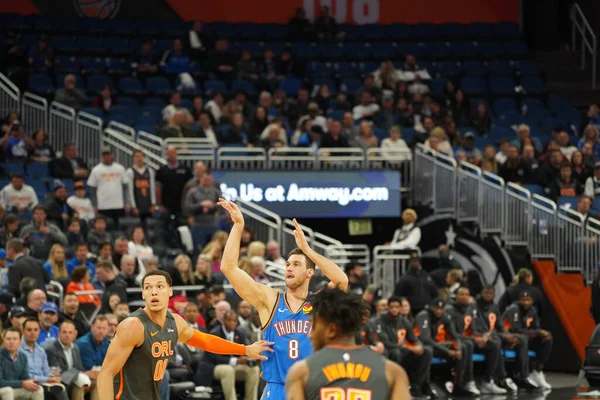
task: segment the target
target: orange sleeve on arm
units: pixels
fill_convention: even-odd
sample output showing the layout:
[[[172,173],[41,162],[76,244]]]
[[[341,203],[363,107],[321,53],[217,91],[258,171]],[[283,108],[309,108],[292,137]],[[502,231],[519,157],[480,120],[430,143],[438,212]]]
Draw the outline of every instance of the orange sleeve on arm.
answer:
[[[191,346],[216,354],[233,355],[246,355],[246,346],[228,341],[213,335],[203,333],[197,330],[194,330],[194,335],[185,343]]]

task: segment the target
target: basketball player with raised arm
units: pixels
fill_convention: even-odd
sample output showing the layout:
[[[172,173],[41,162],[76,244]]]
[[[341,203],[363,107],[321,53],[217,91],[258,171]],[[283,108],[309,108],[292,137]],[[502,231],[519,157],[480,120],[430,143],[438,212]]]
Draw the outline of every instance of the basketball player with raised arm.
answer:
[[[140,308],[119,324],[115,335],[109,347],[97,380],[99,400],[160,400],[160,386],[169,361],[173,357],[176,344],[180,341],[192,346],[214,353],[239,355],[254,359],[268,360],[261,352],[272,351],[268,346],[273,343],[262,340],[248,346],[238,344],[210,335],[202,333],[194,329],[179,315],[168,312],[168,303],[172,293],[172,282],[169,274],[160,270],[147,272],[142,281],[142,296],[146,303],[145,308]]]
[[[366,346],[356,346],[355,334],[361,326],[367,311],[366,305],[358,295],[333,288],[326,288],[311,296],[312,313],[310,317],[312,329],[309,334],[316,354],[292,365],[286,380],[287,400],[320,400],[343,399],[378,400],[411,400],[408,377],[403,369],[397,364],[386,359]]]
[[[286,262],[285,281],[287,288],[285,294],[270,287],[256,282],[245,272],[238,268],[239,247],[244,225],[244,219],[239,207],[232,202],[221,199],[218,203],[229,212],[234,224],[225,247],[221,264],[221,270],[239,295],[258,310],[264,333],[264,339],[273,342],[273,354],[269,354],[269,359],[262,363],[263,370],[262,377],[267,383],[262,400],[285,400],[285,378],[292,364],[311,355],[313,350],[308,335],[311,329],[309,319],[311,307],[307,300],[309,292],[309,282],[315,271],[316,264],[330,281],[328,286],[346,290],[348,283],[348,279],[344,272],[334,263],[311,249],[299,224],[294,220],[295,229],[293,233],[298,248],[291,251]]]

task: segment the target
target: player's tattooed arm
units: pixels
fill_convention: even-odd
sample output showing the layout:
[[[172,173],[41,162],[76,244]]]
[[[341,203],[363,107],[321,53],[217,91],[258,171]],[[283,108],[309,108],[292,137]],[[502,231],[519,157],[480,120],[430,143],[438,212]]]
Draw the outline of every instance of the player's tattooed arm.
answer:
[[[286,398],[289,400],[298,400],[305,399],[305,388],[308,378],[309,374],[309,370],[308,365],[305,361],[301,361],[294,364],[290,370],[287,375],[285,386],[286,392]]]

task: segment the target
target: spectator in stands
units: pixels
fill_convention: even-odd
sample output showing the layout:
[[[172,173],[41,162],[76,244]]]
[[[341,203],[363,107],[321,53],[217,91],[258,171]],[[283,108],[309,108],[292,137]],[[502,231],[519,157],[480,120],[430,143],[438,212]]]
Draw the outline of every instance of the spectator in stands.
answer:
[[[189,72],[190,62],[191,62],[189,56],[184,52],[183,45],[181,39],[175,39],[171,50],[167,50],[164,54],[160,62],[160,66],[162,70],[168,74],[180,74]]]
[[[93,223],[93,228],[88,232],[87,241],[92,251],[92,252],[96,253],[98,251],[98,247],[101,243],[112,242],[112,235],[106,231],[107,226],[107,222],[106,218],[102,215],[97,215]]]
[[[212,277],[211,270],[211,261],[210,257],[204,254],[200,254],[197,259],[195,270],[195,274],[197,278],[197,285],[202,285],[208,288],[212,286],[216,281],[214,277]]]
[[[86,265],[80,265],[73,269],[71,276],[71,281],[65,289],[67,293],[73,293],[83,291],[93,291],[94,287],[90,282],[90,271]],[[96,308],[101,305],[101,301],[97,294],[85,294],[83,295],[78,295],[77,298],[79,304],[93,304]]]
[[[80,219],[84,221],[89,224],[94,220],[95,216],[94,208],[90,199],[86,195],[86,190],[85,183],[81,181],[74,182],[74,194],[68,197],[66,201],[67,205],[75,211]]]
[[[314,100],[317,104],[321,110],[329,110],[332,99],[331,93],[328,85],[324,84],[320,84],[318,88],[318,92],[314,98]]]
[[[205,107],[206,111],[210,114],[211,122],[217,124],[224,123],[225,121],[223,118],[226,111],[225,106],[224,97],[222,93],[217,91],[212,95],[212,99],[208,101]]]
[[[124,210],[128,212],[130,208],[128,192],[128,179],[124,167],[120,164],[113,161],[113,157],[112,150],[108,147],[103,147],[102,152],[102,162],[96,165],[90,173],[87,183],[91,191],[91,199],[95,208],[95,212],[99,211],[105,216],[113,218],[116,226],[120,225],[118,219],[124,215]]]
[[[321,147],[328,148],[345,148],[350,147],[349,141],[346,137],[342,135],[342,126],[340,122],[336,120],[331,120],[329,126],[329,132],[323,135],[321,142]]]
[[[121,265],[121,260],[123,256],[128,254],[129,250],[128,245],[129,240],[124,236],[120,236],[115,239],[114,246],[114,252],[112,257],[112,261],[114,265]]]
[[[143,269],[143,265],[144,261],[148,259],[154,255],[152,247],[147,244],[145,232],[143,226],[137,226],[133,228],[130,239],[128,243],[128,254],[135,257],[137,259],[141,269]]]
[[[422,82],[422,78],[420,74],[415,74],[414,76],[414,80],[408,87],[408,92],[413,95],[418,94],[425,95],[423,94],[429,93],[430,90],[428,85]]]
[[[325,41],[340,40],[344,38],[344,33],[339,31],[339,28],[336,21],[330,14],[328,6],[322,5],[320,9],[320,13],[318,17],[314,20],[314,30],[319,40]]]
[[[192,60],[199,61],[204,58],[207,51],[212,47],[209,37],[202,31],[203,25],[201,21],[195,21],[192,26],[192,29],[188,31],[188,33],[185,39],[185,47]]]
[[[485,162],[489,162],[491,166],[491,170],[495,173],[498,173],[498,163],[496,159],[496,154],[494,146],[490,145],[486,145],[484,149],[482,156],[482,163]]]
[[[367,92],[371,95],[370,101],[376,102],[381,96],[381,89],[376,86],[375,83],[374,76],[371,74],[369,74],[364,77],[363,84],[356,93],[354,97],[356,99],[361,99],[362,103],[362,93]]]
[[[246,337],[247,343],[253,343],[260,340],[263,340],[262,327],[260,320],[258,311],[254,307],[250,307],[250,313],[249,317],[246,322],[240,325],[240,331],[243,332]]]
[[[241,55],[240,59],[238,60],[236,69],[237,73],[237,79],[242,80],[256,82],[259,80],[259,74],[261,73],[261,69],[258,63],[254,60],[252,58],[250,51],[244,50]],[[274,71],[273,74],[274,77]]]
[[[68,248],[69,253],[73,252],[76,247],[79,243],[85,243],[85,237],[82,233],[80,220],[76,218],[73,218],[68,221],[67,226],[67,230],[66,234],[68,242]]]
[[[170,101],[168,105],[164,107],[162,111],[162,115],[163,121],[170,121],[178,111],[184,113],[185,120],[185,124],[189,124],[193,123],[193,119],[191,115],[189,110],[181,105],[181,93],[177,91],[171,94]]]
[[[208,111],[204,111],[200,113],[199,119],[200,131],[198,134],[198,137],[203,137],[207,139],[212,143],[215,148],[219,146],[217,140],[217,136],[215,131],[212,126],[210,115]]]
[[[355,106],[353,109],[353,117],[355,121],[367,118],[368,119],[373,119],[380,109],[380,107],[374,100],[372,96],[369,91],[365,90],[360,95],[360,104]]]
[[[367,284],[363,269],[360,264],[355,262],[347,265],[345,269],[345,272],[348,277],[348,286],[349,290],[359,295],[363,294]]]
[[[467,154],[467,161],[475,165],[478,165],[481,159],[482,155],[481,151],[475,146],[475,135],[470,131],[465,133],[463,137],[462,146],[455,149],[454,151],[455,157],[458,152],[463,151]]]
[[[184,112],[178,111],[168,120],[167,125],[162,128],[160,134],[163,139],[172,138],[192,138],[196,137],[196,134],[186,122],[186,116]]]
[[[440,127],[436,126],[430,133],[428,138],[424,144],[424,148],[428,149],[432,149],[438,152],[446,155],[452,158],[453,152],[452,147],[446,137],[444,130]]]
[[[402,250],[408,249],[412,250],[417,249],[421,238],[421,229],[415,225],[417,219],[417,215],[414,209],[405,209],[402,214],[403,223],[403,227],[397,230],[391,243],[390,246]]]
[[[8,290],[8,262],[6,252],[4,249],[0,249],[0,291],[4,292]],[[10,296],[10,304],[5,302],[5,303],[1,302],[4,301],[0,292],[0,323],[5,319],[6,313],[12,304],[13,297],[11,293],[7,295]],[[2,311],[2,307],[3,305],[7,307],[3,313]]]
[[[577,151],[576,147],[570,144],[570,139],[569,134],[563,130],[558,133],[556,137],[556,141],[562,154],[570,161],[572,154]]]
[[[13,238],[18,238],[19,228],[19,220],[17,216],[10,214],[12,215],[7,215],[4,219],[2,228],[0,228],[0,248],[5,248],[7,241]],[[0,198],[3,196],[0,194]]]
[[[600,161],[597,161],[594,166],[594,174],[585,181],[585,187],[584,194],[586,197],[593,198],[600,197]]]
[[[38,318],[41,311],[42,306],[46,303],[47,298],[45,292],[38,288],[22,294],[26,299],[26,305],[25,310],[28,317]]]
[[[540,168],[540,182],[544,187],[549,188],[551,187],[553,183],[557,180],[560,174],[560,168],[563,163],[564,157],[561,152],[557,149],[553,149],[550,153],[549,162],[544,165]]]
[[[266,245],[266,258],[267,260],[277,264],[285,265],[285,259],[281,255],[280,247],[278,242],[274,240],[270,240]]]
[[[158,62],[157,58],[154,53],[152,47],[152,43],[146,40],[142,42],[140,49],[137,53],[133,58],[131,63],[131,67],[133,71],[133,76],[137,75],[138,77],[142,79],[154,74],[158,71]]]
[[[56,178],[61,179],[84,179],[88,177],[88,167],[84,160],[77,156],[77,149],[75,143],[67,143],[63,148],[63,156],[50,162],[49,166],[51,175]]]
[[[67,198],[68,194],[66,186],[59,180],[55,180],[52,196],[48,198],[44,205],[47,216],[47,220],[63,230],[67,227],[67,222],[75,215],[75,211],[67,204]]]
[[[20,234],[21,239],[28,238],[32,256],[39,259],[44,260],[47,256],[52,245],[56,243],[66,246],[68,243],[66,236],[57,226],[52,223],[47,221],[47,215],[44,206],[38,205],[33,208],[33,219],[31,223],[23,227]]]
[[[216,229],[216,215],[217,209],[216,204],[221,195],[220,189],[214,188],[211,171],[206,171],[200,180],[200,185],[189,190],[184,201],[184,210],[188,215],[193,216],[193,222],[191,228],[195,252],[209,242]]]
[[[398,70],[396,70],[392,62],[388,60],[382,62],[380,68],[373,73],[374,80],[377,87],[391,91],[392,95],[398,81],[400,80],[401,74]]]
[[[299,137],[297,145],[299,147],[309,147],[315,149],[321,148],[321,142],[323,134],[324,136],[324,131],[321,126],[317,125],[313,125],[308,132],[305,132]]]
[[[59,326],[64,321],[70,321],[75,326],[77,337],[81,337],[89,331],[89,326],[79,309],[79,303],[78,296],[74,293],[67,292],[63,297],[62,310],[58,315]],[[59,331],[59,339],[60,337],[60,329]]]
[[[312,122],[312,126],[320,126],[325,133],[328,129],[327,124],[327,120],[324,116],[320,115],[320,110],[318,104],[314,102],[308,103],[307,111],[307,115],[302,116],[298,121],[297,126],[301,126],[304,120],[309,120]]]
[[[342,135],[349,139],[349,141],[355,140],[358,136],[359,128],[356,126],[354,124],[353,114],[350,112],[345,112],[342,119]]]
[[[372,123],[368,121],[363,120],[359,126],[359,134],[358,138],[354,141],[353,146],[362,148],[365,150],[378,147],[378,141],[377,137],[373,134],[373,130]]]
[[[109,310],[109,299],[113,294],[117,294],[120,298],[120,302],[127,301],[128,296],[126,290],[127,284],[121,276],[115,274],[115,268],[112,262],[103,260],[97,262],[96,267],[97,270],[96,275],[97,279],[96,284],[97,288],[103,290],[102,305],[103,310]]]
[[[550,187],[550,197],[555,201],[557,201],[559,197],[567,196],[569,197],[578,196],[583,193],[583,187],[572,175],[572,170],[571,166],[567,161],[561,165],[560,170],[560,174],[557,180],[556,179]]]
[[[411,389],[411,396],[419,398],[424,395],[423,390],[425,387],[427,396],[436,390],[431,388],[429,380],[429,366],[433,356],[433,349],[424,347],[414,333],[412,324],[402,316],[400,315],[401,307],[401,300],[396,297],[391,297],[388,301],[388,312],[378,317],[373,324],[376,328],[376,336],[383,344],[389,359],[399,364],[403,365],[410,375]]]
[[[210,73],[217,79],[228,81],[235,77],[235,72],[236,60],[234,55],[229,50],[229,43],[227,39],[221,38],[216,42],[215,51],[213,51],[210,57],[211,62]]]
[[[574,178],[580,183],[585,185],[587,179],[593,175],[593,170],[588,167],[584,162],[583,154],[579,151],[574,152],[571,158],[572,173]]]
[[[268,133],[267,137],[261,140],[261,146],[267,150],[274,148],[278,148],[285,147],[285,145],[281,138],[282,135],[285,135],[285,133],[281,127],[277,124],[272,124],[265,129]]]
[[[27,357],[29,376],[41,384],[45,392],[51,394],[55,398],[62,400],[68,400],[66,389],[61,383],[61,379],[59,374],[51,374],[46,353],[38,341],[40,334],[40,321],[33,319],[27,319],[23,325],[23,340],[20,349]]]
[[[591,104],[588,109],[588,111],[584,118],[582,122],[585,122],[581,125],[583,126],[587,126],[588,124],[596,126],[596,127],[600,127],[600,106],[599,108],[597,104]]]
[[[210,386],[213,377],[221,381],[221,385],[226,399],[236,399],[237,397],[235,386],[236,377],[241,376],[245,383],[245,399],[257,399],[260,369],[256,364],[245,356],[239,357],[224,356],[206,352],[201,364],[197,369],[194,377],[194,381],[196,385]],[[238,327],[238,321],[237,314],[233,311],[229,310],[224,315],[223,326],[215,328],[209,332],[218,337],[242,344],[247,343],[247,339],[242,331]]]
[[[350,112],[352,109],[352,103],[348,100],[348,96],[345,90],[340,90],[337,94],[335,99],[331,103],[331,109],[334,111]]]
[[[3,324],[3,330],[9,327],[17,328],[21,332],[23,323],[27,318],[27,314],[25,308],[21,306],[12,306],[8,314],[8,324]]]
[[[87,267],[89,271],[91,276],[95,276],[95,267],[94,263],[87,259],[88,254],[89,250],[87,244],[83,243],[76,244],[75,253],[75,257],[67,262],[67,269],[70,275],[73,273],[74,269],[82,265]]]
[[[78,332],[76,326],[69,320],[61,322],[59,330],[59,338],[54,342],[45,348],[49,366],[52,368],[58,368],[61,372],[60,376],[62,383],[66,386],[71,400],[83,400],[87,391],[90,395],[90,400],[98,400],[97,388],[95,382],[99,371],[85,370],[82,364],[80,350],[75,343],[76,335]]]
[[[551,333],[540,328],[540,319],[533,304],[532,292],[527,290],[521,290],[518,295],[518,303],[512,305],[506,309],[503,315],[504,324],[509,332],[528,336],[528,348],[533,349],[536,353],[534,369],[527,378],[538,387],[545,390],[551,389],[551,385],[546,381],[543,370],[544,364],[548,359],[551,353],[553,345],[553,339]]]
[[[143,276],[136,274],[136,261],[134,257],[129,255],[125,255],[121,258],[120,269],[120,276],[126,284],[126,288],[139,288],[141,280]],[[132,293],[128,295],[128,301],[139,300],[139,293]]]
[[[437,287],[444,288],[447,293],[446,299],[450,301],[455,301],[457,293],[461,286],[463,281],[464,274],[462,269],[453,269],[447,272],[445,280],[444,285],[439,286]]]
[[[452,256],[449,246],[445,245],[440,245],[438,248],[438,259],[437,268],[428,274],[439,289],[447,286],[447,276],[448,272],[454,269],[462,270],[460,265]]]
[[[305,10],[302,6],[296,9],[295,16],[291,18],[288,23],[288,38],[293,41],[302,40],[309,40],[313,39],[314,31],[311,23],[306,16]]]
[[[76,77],[72,74],[65,75],[63,88],[57,90],[55,96],[55,101],[63,104],[73,108],[77,111],[84,107],[87,101],[87,96],[81,91],[76,87]]]
[[[93,103],[93,107],[98,109],[102,111],[106,116],[110,112],[111,108],[117,104],[117,99],[112,93],[111,87],[107,84],[103,86],[103,87],[95,98]]]
[[[55,158],[55,154],[54,150],[48,142],[48,136],[43,128],[39,128],[33,133],[32,137],[33,139],[30,145],[29,153],[28,155],[30,160],[35,162],[48,163]]]
[[[496,385],[495,380],[497,372],[497,367],[501,357],[501,345],[499,341],[491,340],[491,336],[486,335],[481,326],[475,319],[477,316],[477,310],[475,305],[471,301],[470,293],[468,287],[460,287],[456,293],[456,301],[448,307],[446,311],[450,316],[455,325],[455,329],[464,345],[471,347],[471,352],[474,350],[485,355],[483,377],[483,381],[480,386],[481,393],[490,394],[506,394],[507,390]]]
[[[19,174],[14,174],[11,179],[11,182],[4,187],[0,192],[0,199],[4,210],[20,215],[28,210],[31,211],[38,205],[38,198],[35,191],[31,186],[24,184],[23,176]]]
[[[396,116],[399,126],[407,128],[412,128],[415,124],[415,119],[413,111],[414,111],[412,105],[409,104],[405,98],[400,98],[397,103],[396,108]]]
[[[169,271],[173,282],[173,286],[177,286],[198,285],[198,278],[194,272],[192,266],[190,257],[184,254],[179,254],[175,259],[173,263],[174,268]],[[193,297],[193,294],[188,294],[188,297]]]
[[[31,67],[36,71],[44,72],[48,71],[52,69],[54,65],[54,49],[50,45],[48,41],[48,36],[44,34],[40,36],[36,45],[31,47],[28,53],[28,62]]]
[[[516,145],[510,145],[507,150],[507,161],[499,167],[498,174],[501,177],[507,182],[513,182],[519,184],[523,184],[529,181],[530,175],[530,171],[528,171],[527,166],[519,157],[519,153]]]
[[[410,303],[415,313],[418,313],[438,295],[437,288],[429,275],[422,269],[420,256],[417,252],[413,252],[409,261],[408,270],[400,279],[396,285],[394,292],[394,296],[401,297],[406,297]]]
[[[94,320],[91,326],[91,331],[83,336],[76,340],[76,344],[80,350],[82,363],[84,370],[88,371],[93,369],[94,367],[99,368],[103,363],[109,345],[109,341],[107,337],[109,328],[108,321],[105,315],[97,315]]]
[[[57,243],[52,246],[50,250],[48,260],[44,263],[44,267],[48,273],[49,277],[53,280],[63,280],[69,277],[69,273],[66,267],[65,255],[65,251],[62,245]]]
[[[200,96],[196,96],[193,98],[192,105],[191,114],[192,118],[194,121],[198,121],[200,114],[200,113],[204,111],[204,101],[202,97]]]
[[[259,142],[259,138],[261,134],[269,124],[266,111],[264,108],[259,106],[255,110],[254,116],[251,121],[248,131],[248,142],[255,145]]]
[[[109,242],[101,242],[97,247],[97,249],[96,254],[97,252],[96,264],[97,264],[102,261],[107,261],[111,263],[113,263],[113,259],[112,244]]]
[[[598,125],[586,125],[583,131],[583,136],[578,143],[578,147],[581,151],[586,143],[590,143],[592,146],[594,155],[600,155],[600,142],[598,138]]]
[[[392,90],[384,90],[383,93],[381,103],[381,107],[376,117],[377,125],[379,128],[387,130],[394,124],[397,117],[394,107],[394,96]]]
[[[513,139],[511,143],[520,151],[523,149],[524,142],[529,139],[533,141],[534,147],[537,151],[541,151],[542,147],[541,143],[537,137],[532,138],[530,135],[530,127],[525,124],[520,124],[517,129],[517,138]]]
[[[251,314],[252,308],[252,306],[247,302],[243,300],[238,304],[237,309],[238,320],[239,326],[241,326],[246,323],[249,319]]]
[[[222,134],[220,142],[224,144],[233,144],[245,147],[249,146],[249,144],[251,148],[252,144],[248,140],[248,132],[247,127],[244,121],[241,113],[237,112],[232,117],[231,125],[228,130]]]
[[[20,330],[11,326],[3,334],[3,344],[0,353],[0,368],[2,371],[2,376],[0,380],[0,387],[2,387],[2,396],[7,398],[35,400],[44,400],[44,392],[42,386],[29,376],[27,361],[27,356],[20,350],[22,334]]]
[[[507,307],[519,300],[519,293],[523,291],[528,291],[533,299],[537,313],[541,318],[542,314],[542,305],[543,297],[539,289],[533,286],[533,274],[531,270],[527,268],[521,268],[514,277],[513,282],[502,295],[499,301],[499,307],[501,312],[505,311]]]
[[[54,323],[58,318],[58,308],[56,304],[52,302],[45,302],[41,307],[38,319],[40,323],[40,333],[37,339],[37,343],[41,345],[46,345],[50,343],[58,338],[58,327]]]
[[[221,300],[214,303],[214,319],[209,323],[208,330],[211,331],[216,328],[219,328],[223,326],[224,318],[226,313],[231,310],[231,306],[226,300]],[[213,287],[213,291],[217,288]],[[214,294],[212,297],[216,297]],[[237,315],[236,320],[237,322]]]
[[[482,102],[483,103],[479,103],[471,121],[471,126],[476,129],[479,134],[486,136],[489,134],[491,126],[491,118],[488,112],[486,104]]]
[[[266,265],[264,258],[259,256],[254,256],[250,258],[252,267],[250,275],[256,282],[263,284],[268,285],[270,281],[269,277],[264,272]]]
[[[415,148],[417,144],[424,144],[429,137],[431,133],[435,127],[435,123],[431,117],[424,117],[422,120],[422,126],[417,127],[415,134],[412,139],[410,143],[411,150]]]

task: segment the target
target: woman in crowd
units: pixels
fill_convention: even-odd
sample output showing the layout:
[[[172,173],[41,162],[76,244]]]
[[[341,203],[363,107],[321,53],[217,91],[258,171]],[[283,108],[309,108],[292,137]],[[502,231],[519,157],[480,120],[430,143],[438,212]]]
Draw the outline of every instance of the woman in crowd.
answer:
[[[91,291],[95,290],[93,286],[90,282],[90,276],[88,267],[84,265],[80,265],[73,270],[71,276],[71,281],[66,288],[66,293],[73,293],[83,291]],[[101,306],[101,300],[97,294],[83,294],[77,296],[78,298],[79,304],[88,304],[90,303],[97,307]]]
[[[64,247],[60,244],[54,244],[50,250],[48,261],[44,262],[44,267],[50,276],[50,278],[54,280],[65,279],[69,278],[68,272],[66,266],[65,252]]]

